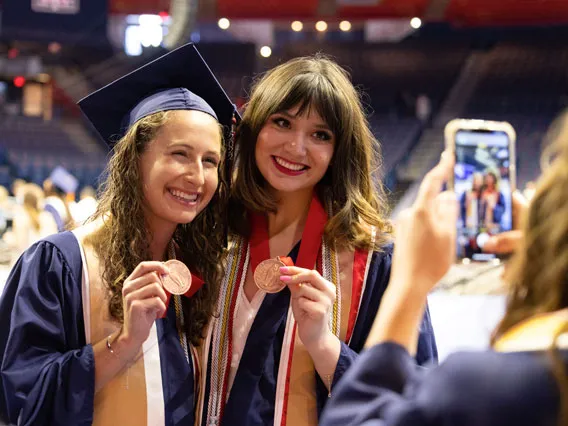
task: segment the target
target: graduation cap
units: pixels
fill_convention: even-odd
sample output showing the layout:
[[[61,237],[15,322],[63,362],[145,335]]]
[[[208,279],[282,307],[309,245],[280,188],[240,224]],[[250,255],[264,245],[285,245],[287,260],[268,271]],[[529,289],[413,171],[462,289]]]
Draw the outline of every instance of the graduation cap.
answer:
[[[66,193],[74,193],[76,190],[79,184],[78,180],[62,166],[57,166],[51,173],[49,177],[54,186]]]
[[[200,54],[194,44],[190,43],[176,49],[124,76],[80,100],[78,104],[85,115],[93,125],[106,144],[110,147],[123,136],[129,128],[139,120],[156,112],[172,110],[196,110],[210,114],[224,126],[225,141],[229,144],[234,120],[240,120],[235,106],[225,92]],[[231,154],[232,146],[228,146],[227,151]]]

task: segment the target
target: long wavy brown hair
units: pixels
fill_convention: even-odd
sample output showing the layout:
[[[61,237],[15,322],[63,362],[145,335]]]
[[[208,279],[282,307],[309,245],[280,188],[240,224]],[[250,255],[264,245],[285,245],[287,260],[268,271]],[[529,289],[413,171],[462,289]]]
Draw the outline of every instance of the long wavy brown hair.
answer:
[[[271,194],[255,160],[255,148],[258,135],[271,115],[299,106],[298,116],[314,108],[334,133],[336,142],[330,166],[316,189],[320,199],[332,203],[332,215],[325,226],[324,237],[329,241],[335,241],[339,246],[349,248],[368,248],[371,240],[369,225],[377,227],[377,238],[373,248],[381,249],[390,239],[391,225],[388,219],[386,195],[380,180],[373,181],[372,174],[381,167],[381,151],[379,143],[371,131],[364,110],[360,94],[351,83],[348,73],[333,61],[321,55],[310,57],[296,58],[274,68],[257,81],[254,86],[241,123],[237,129],[236,136],[237,165],[230,200],[229,230],[233,233],[248,238],[250,231],[246,211],[273,212],[277,211],[277,202]]]
[[[505,315],[492,336],[493,344],[512,327],[527,319],[539,314],[554,312],[568,307],[568,191],[568,114],[564,113],[551,128],[552,142],[545,151],[543,157],[543,173],[538,182],[536,191],[523,224],[524,239],[520,248],[511,261],[506,280],[510,286]],[[560,424],[568,425],[568,386],[564,364],[554,347],[550,351],[553,362],[553,369],[563,397]]]
[[[169,112],[158,112],[139,121],[130,128],[126,134],[114,147],[114,151],[106,170],[106,180],[102,187],[99,204],[93,219],[103,218],[103,226],[90,240],[94,247],[103,267],[103,279],[109,291],[109,308],[111,316],[122,323],[123,319],[122,288],[124,281],[140,262],[150,260],[149,237],[143,210],[144,196],[138,164],[140,157],[170,116]],[[227,194],[226,180],[220,171],[218,189],[210,203],[191,223],[178,225],[173,238],[181,254],[181,259],[189,266],[191,270],[200,274],[206,283],[191,299],[182,298],[183,308],[188,338],[195,346],[200,343],[204,328],[212,315],[218,292],[224,252],[225,233],[222,214],[225,210]],[[221,163],[218,171],[224,170]]]

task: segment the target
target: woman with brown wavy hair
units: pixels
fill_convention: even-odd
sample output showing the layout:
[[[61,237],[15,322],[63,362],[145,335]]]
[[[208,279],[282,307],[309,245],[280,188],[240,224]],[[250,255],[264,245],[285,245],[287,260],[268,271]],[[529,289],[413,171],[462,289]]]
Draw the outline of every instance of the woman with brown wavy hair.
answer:
[[[10,423],[26,425],[111,425],[168,425],[193,424],[196,399],[195,387],[200,371],[196,352],[217,298],[226,231],[222,224],[224,187],[220,174],[223,157],[223,133],[232,126],[234,107],[193,45],[186,45],[118,80],[80,101],[80,107],[106,142],[114,145],[98,210],[91,222],[74,230],[52,236],[34,245],[25,252],[12,271],[0,304],[0,360],[0,415]]]
[[[417,203],[403,215],[394,256],[392,278],[367,343],[368,350],[345,376],[323,416],[322,426],[382,425],[387,426],[547,426],[568,425],[568,378],[566,372],[568,360],[568,195],[568,122],[565,114],[555,141],[544,157],[549,163],[538,183],[535,195],[524,219],[523,237],[506,273],[509,290],[506,314],[492,337],[493,351],[453,354],[438,367],[426,373],[416,371],[411,364],[412,344],[428,292],[447,271],[452,262],[455,243],[457,207],[452,193],[440,193],[441,183],[454,171],[448,155],[423,181]],[[514,242],[519,234],[511,233],[503,241]],[[500,245],[496,240],[491,248],[498,249]]]
[[[231,245],[217,309],[219,315],[211,325],[205,346],[204,367],[208,372],[202,384],[201,425],[317,425],[319,413],[338,380],[357,356],[362,347],[388,281],[391,260],[390,225],[386,217],[386,200],[382,186],[371,178],[379,165],[379,145],[369,127],[359,95],[344,70],[331,60],[317,56],[292,60],[268,72],[255,86],[236,135],[237,160],[230,202]],[[427,314],[422,324],[417,359],[421,364],[436,358],[436,349],[430,321]]]

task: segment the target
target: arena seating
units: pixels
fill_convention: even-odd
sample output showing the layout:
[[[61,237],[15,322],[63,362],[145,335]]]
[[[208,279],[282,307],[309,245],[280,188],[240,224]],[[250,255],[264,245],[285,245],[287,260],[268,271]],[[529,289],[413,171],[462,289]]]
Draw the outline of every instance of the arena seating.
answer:
[[[538,160],[542,150],[541,141],[552,120],[565,108],[568,101],[566,95],[568,87],[568,45],[546,41],[535,40],[519,42],[503,42],[498,44],[489,52],[485,69],[473,95],[466,107],[465,117],[510,121],[516,130],[518,138],[517,146],[518,186],[523,187],[527,182],[536,178],[540,171]]]
[[[511,41],[514,37],[479,42],[479,38],[471,31],[455,32],[455,37],[437,37],[425,31],[426,37],[413,37],[398,44],[368,44],[348,42],[296,42],[287,44],[277,55],[278,59],[260,59],[253,44],[215,43],[199,44],[200,50],[232,99],[241,106],[257,73],[292,57],[309,55],[319,52],[329,55],[347,68],[355,84],[360,88],[373,131],[382,144],[384,163],[382,174],[384,179],[411,152],[423,131],[431,125],[429,120],[421,121],[416,118],[415,102],[418,95],[426,95],[430,101],[433,118],[439,110],[459,75],[463,65],[470,54],[479,50],[487,52],[484,65],[473,94],[465,106],[462,117],[510,121],[518,132],[518,182],[520,187],[538,175],[542,136],[552,120],[566,105],[568,98],[565,94],[568,87],[568,47],[550,37],[544,39],[523,37],[521,41]],[[56,124],[28,118],[8,118],[0,122],[0,141],[5,150],[4,156],[0,155],[0,164],[10,165],[7,179],[5,169],[0,170],[0,181],[16,177],[28,177],[36,181],[43,179],[59,154],[77,164],[88,166],[85,173],[72,165],[83,184],[92,182],[104,163],[104,159],[83,161],[82,152]],[[156,50],[141,58],[132,58],[121,55],[109,56],[109,52],[100,52],[114,65],[101,75],[92,60],[79,54],[67,65],[77,67],[94,88],[100,87],[119,75],[126,73],[160,52]]]
[[[80,187],[87,185],[96,185],[97,179],[104,166],[104,153],[86,154],[76,146],[74,141],[62,130],[60,124],[56,121],[44,121],[40,118],[18,117],[5,117],[0,122],[0,144],[6,151],[6,157],[4,166],[0,167],[0,184],[9,186],[13,178],[22,178],[40,184],[58,164],[65,167],[80,180]]]

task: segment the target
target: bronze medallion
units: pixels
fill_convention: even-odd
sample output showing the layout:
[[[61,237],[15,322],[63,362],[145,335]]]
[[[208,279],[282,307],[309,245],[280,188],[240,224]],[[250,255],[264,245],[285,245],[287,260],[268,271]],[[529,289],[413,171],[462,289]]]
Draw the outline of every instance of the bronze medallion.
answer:
[[[261,262],[254,271],[254,281],[258,288],[268,293],[277,293],[286,287],[286,284],[280,280],[281,273],[279,268],[287,265],[278,259],[268,259]]]
[[[170,272],[168,275],[162,278],[162,283],[165,290],[174,295],[181,295],[186,293],[190,289],[192,280],[190,271],[183,262],[176,260],[170,260],[164,263]]]

